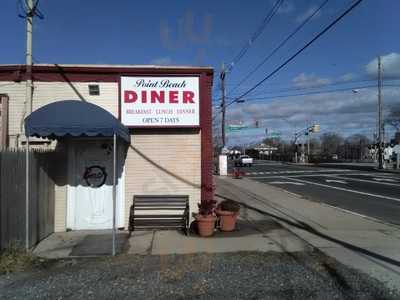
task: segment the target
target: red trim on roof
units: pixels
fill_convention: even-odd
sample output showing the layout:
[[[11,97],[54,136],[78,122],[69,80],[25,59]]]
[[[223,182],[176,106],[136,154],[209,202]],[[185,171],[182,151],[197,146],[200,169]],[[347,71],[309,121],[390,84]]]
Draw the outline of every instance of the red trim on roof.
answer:
[[[60,81],[83,82],[118,82],[120,76],[124,75],[129,76],[149,76],[154,75],[171,76],[198,75],[204,73],[212,75],[214,71],[210,68],[183,67],[181,68],[175,67],[162,67],[158,68],[133,67],[113,67],[67,66],[58,65],[50,66],[46,66],[34,65],[32,69],[34,81]],[[26,65],[14,65],[12,66],[0,66],[0,81],[23,81],[26,77]]]

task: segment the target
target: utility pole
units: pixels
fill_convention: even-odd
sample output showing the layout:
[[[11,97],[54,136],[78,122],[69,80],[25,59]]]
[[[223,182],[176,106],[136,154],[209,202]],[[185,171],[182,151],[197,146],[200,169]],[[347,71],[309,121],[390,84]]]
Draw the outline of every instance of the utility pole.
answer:
[[[32,38],[33,18],[35,13],[33,7],[33,0],[27,0],[26,4],[27,4],[26,28],[26,85],[26,116],[32,112],[32,98],[33,94],[32,73]]]
[[[294,138],[294,144],[295,158],[294,157],[295,161],[293,162],[297,163],[298,162],[298,158],[297,143],[297,135],[295,131]]]
[[[378,56],[378,153],[379,169],[383,169],[384,168],[383,159],[383,149],[384,128],[383,120],[382,97],[382,73],[381,58],[382,57]]]
[[[225,146],[225,73],[225,68],[224,63],[222,63],[221,74],[220,72],[221,88],[221,107],[222,119],[221,124],[222,144],[222,148],[226,147]]]
[[[309,164],[310,156],[310,131],[308,131],[307,134],[307,161]]]

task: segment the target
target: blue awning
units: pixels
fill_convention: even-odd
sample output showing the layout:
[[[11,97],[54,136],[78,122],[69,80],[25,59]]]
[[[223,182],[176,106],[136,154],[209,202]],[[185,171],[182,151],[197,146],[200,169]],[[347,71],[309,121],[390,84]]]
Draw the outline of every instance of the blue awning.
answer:
[[[115,134],[130,144],[130,137],[129,130],[116,118],[109,112],[98,106],[87,102],[76,100],[65,100],[63,101],[57,101],[42,107],[31,113],[25,120],[25,132],[27,136],[54,138],[70,136],[78,137],[83,136],[93,137],[98,136],[107,137],[111,137]]]

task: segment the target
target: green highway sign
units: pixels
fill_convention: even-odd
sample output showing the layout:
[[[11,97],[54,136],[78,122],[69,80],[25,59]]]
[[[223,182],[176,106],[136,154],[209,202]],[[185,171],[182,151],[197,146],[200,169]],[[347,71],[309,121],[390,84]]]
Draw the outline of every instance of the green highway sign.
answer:
[[[269,135],[270,137],[275,138],[280,137],[282,134],[279,132],[271,132]]]
[[[247,128],[247,126],[243,125],[239,124],[241,125],[230,124],[232,125],[228,125],[227,128],[228,131],[237,131]]]

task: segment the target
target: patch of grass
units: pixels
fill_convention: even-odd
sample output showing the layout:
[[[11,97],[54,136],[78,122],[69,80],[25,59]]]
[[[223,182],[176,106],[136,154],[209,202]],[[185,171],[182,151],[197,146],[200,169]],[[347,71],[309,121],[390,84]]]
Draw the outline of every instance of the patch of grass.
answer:
[[[208,293],[209,289],[207,281],[205,279],[201,279],[193,284],[192,289],[195,295],[198,296],[206,295]]]
[[[39,258],[15,245],[11,245],[9,248],[0,254],[0,274],[6,274],[15,272],[19,271],[23,271],[41,265],[45,260]]]
[[[185,271],[179,268],[175,270],[167,269],[160,272],[160,278],[164,281],[169,283],[173,283],[178,282],[183,280],[185,273]]]

